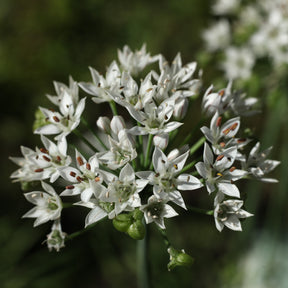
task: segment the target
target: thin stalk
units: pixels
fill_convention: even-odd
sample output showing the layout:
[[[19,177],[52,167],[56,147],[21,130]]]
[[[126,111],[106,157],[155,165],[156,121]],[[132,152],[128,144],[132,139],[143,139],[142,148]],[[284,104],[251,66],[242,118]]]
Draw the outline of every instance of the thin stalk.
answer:
[[[109,101],[109,104],[112,112],[114,116],[118,115],[117,109],[116,105],[114,101]]]
[[[149,160],[151,147],[152,145],[153,135],[151,134],[149,134],[147,145],[146,149],[146,153],[145,158],[144,165],[145,169],[149,164]]]
[[[104,143],[99,137],[97,134],[88,123],[82,116],[81,118],[81,122],[90,130],[97,140],[105,150],[109,149],[107,147]]]
[[[93,228],[101,221],[105,219],[104,217],[103,219],[88,226],[84,229],[80,230],[69,235],[65,238],[65,241],[68,241],[73,239],[85,233]]]
[[[206,139],[204,138],[206,137],[201,137],[190,149],[190,155],[194,154],[204,143]]]
[[[145,236],[143,240],[138,240],[137,243],[137,257],[138,287],[141,288],[148,288],[150,287],[149,274],[148,254],[148,239],[149,235],[148,230],[146,225],[146,232]]]
[[[180,172],[181,174],[185,172],[194,166],[197,162],[196,160],[191,162],[190,163],[183,167],[183,168]]]
[[[73,133],[83,141],[89,148],[95,152],[99,152],[98,151],[94,146],[94,145],[89,142],[81,133],[82,132],[78,132],[80,131],[76,129],[76,130],[73,131]]]
[[[208,215],[210,216],[214,214],[214,211],[212,210],[208,210],[194,207],[190,206],[187,206],[187,209],[190,211],[202,214]]]

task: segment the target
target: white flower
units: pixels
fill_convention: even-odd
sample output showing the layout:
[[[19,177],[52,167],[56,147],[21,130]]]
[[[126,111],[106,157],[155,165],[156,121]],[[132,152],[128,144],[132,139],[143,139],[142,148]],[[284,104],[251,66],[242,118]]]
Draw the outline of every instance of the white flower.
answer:
[[[53,224],[51,230],[51,232],[47,235],[47,239],[45,241],[47,244],[49,251],[52,251],[54,248],[58,253],[61,248],[65,247],[65,243],[66,233],[63,232],[62,229],[60,221],[60,219],[56,219]]]
[[[225,71],[226,77],[228,79],[235,79],[239,78],[243,79],[247,79],[251,76],[251,72],[255,62],[255,56],[251,50],[251,49],[245,47],[241,48],[230,46],[232,47],[228,47],[225,51],[225,60],[223,64],[222,65],[223,70]]]
[[[240,1],[242,0],[217,0],[215,4],[212,6],[212,10],[214,14],[219,15],[231,14],[235,13],[240,5]]]
[[[272,147],[270,147],[263,151],[260,151],[260,142],[257,142],[253,148],[251,150],[247,160],[243,162],[243,168],[248,170],[247,171],[257,179],[264,182],[269,182],[274,183],[278,182],[278,180],[273,178],[266,178],[265,175],[269,173],[277,167],[280,163],[280,161],[266,159],[267,157],[270,153],[272,149]]]
[[[241,223],[239,219],[240,218],[246,218],[254,215],[240,208],[243,206],[243,201],[239,200],[227,200],[217,204],[214,210],[214,216],[216,227],[220,232],[223,230],[224,226],[228,227],[230,229],[236,231],[242,231]]]
[[[73,102],[74,106],[78,106],[77,105],[79,101],[79,94],[78,96],[79,91],[78,84],[70,75],[69,80],[69,86],[68,86],[63,83],[55,81],[53,82],[55,90],[57,94],[56,96],[48,95],[47,96],[50,101],[58,107],[61,102],[65,91],[70,95],[71,95]]]
[[[85,92],[93,96],[92,99],[95,103],[99,103],[112,101],[113,99],[108,92],[120,93],[121,91],[120,86],[121,88],[121,72],[116,62],[114,60],[108,68],[106,73],[106,77],[104,77],[97,71],[89,66],[93,82],[93,83],[80,82],[79,85]]]
[[[228,21],[224,19],[222,19],[215,23],[208,29],[203,32],[203,38],[207,47],[207,50],[213,52],[217,50],[223,49],[227,47],[229,45],[230,41],[230,26]]]
[[[239,91],[232,91],[232,81],[229,81],[227,87],[218,91],[219,92],[213,92],[213,86],[211,85],[206,91],[203,97],[202,105],[203,109],[207,114],[212,115],[216,112],[220,115],[227,111],[234,113],[232,114],[247,116],[255,114],[259,111],[255,110],[252,110],[252,106],[259,100],[257,98],[249,97],[246,98],[246,94]]]
[[[60,138],[57,145],[41,134],[41,139],[43,144],[45,148],[36,149],[36,151],[34,151],[29,148],[21,146],[21,151],[24,157],[9,157],[13,162],[20,166],[20,169],[11,174],[10,178],[17,179],[14,181],[29,181],[44,180],[50,178],[50,182],[52,183],[56,181],[60,175],[60,169],[67,166],[71,163],[71,157],[66,155],[67,151],[67,143],[65,137]]]
[[[240,179],[248,173],[233,166],[234,161],[237,154],[237,147],[232,147],[228,149],[222,154],[217,157],[214,162],[214,157],[211,149],[205,141],[204,148],[204,155],[203,153],[204,162],[198,162],[195,166],[199,174],[205,179],[205,183],[207,190],[209,194],[214,192],[217,188],[219,192],[229,196],[236,197],[240,198],[240,193],[237,187],[234,183],[235,181]]]
[[[41,182],[43,188],[47,193],[40,191],[35,191],[24,194],[25,198],[30,202],[36,206],[27,212],[22,218],[36,218],[34,223],[34,227],[38,226],[51,220],[55,220],[59,218],[61,214],[62,207],[62,203],[60,198],[52,187],[48,184],[44,182]]]
[[[73,101],[73,97],[65,90],[62,98],[59,104],[59,108],[60,112],[58,112],[44,108],[40,107],[40,109],[44,116],[46,117],[47,125],[38,128],[33,132],[36,134],[47,135],[60,134],[54,139],[59,139],[63,136],[66,136],[78,126],[80,122],[80,118],[85,107],[85,98],[80,100],[76,107],[75,106]]]
[[[146,52],[146,46],[147,45],[143,44],[140,50],[136,50],[134,53],[129,47],[129,46],[125,45],[122,51],[118,49],[118,58],[121,64],[122,68],[126,71],[127,71],[132,75],[137,75],[148,65],[158,60],[158,56],[154,56],[152,57],[149,55],[151,54]]]
[[[145,135],[150,134],[154,135],[159,134],[168,133],[176,129],[183,124],[179,122],[175,121],[169,122],[170,119],[173,113],[173,109],[174,101],[169,99],[163,102],[158,107],[152,102],[147,103],[144,107],[144,112],[140,111],[136,111],[132,106],[126,106],[131,116],[145,127],[139,126],[135,126],[127,131],[133,135]]]
[[[114,177],[114,175],[108,172],[99,169],[99,163],[96,155],[91,156],[88,161],[84,158],[78,150],[76,150],[76,161],[78,169],[71,167],[66,167],[60,170],[61,175],[65,180],[69,181],[69,185],[67,185],[65,190],[61,194],[61,196],[72,196],[76,195],[81,194],[81,200],[84,202],[88,202],[95,191],[100,186],[95,184],[96,182],[100,184],[104,181],[107,182],[111,181]]]
[[[123,71],[121,81],[121,92],[122,94],[111,91],[108,92],[113,99],[119,104],[125,107],[127,103],[132,106],[137,110],[142,110],[146,103],[151,101],[156,92],[156,85],[153,85],[151,80],[152,72],[149,73],[141,83],[139,90],[136,81],[132,78],[130,74]]]
[[[141,207],[141,202],[140,197],[138,193],[142,191],[148,183],[148,180],[139,179],[135,179],[135,174],[132,166],[128,163],[120,170],[119,178],[115,176],[114,180],[108,184],[107,190],[104,195],[100,196],[103,201],[106,202],[114,203],[114,209],[109,215],[110,220],[123,211],[130,211],[137,207]]]
[[[169,205],[165,203],[167,203],[165,200],[157,198],[155,195],[153,195],[149,197],[148,202],[147,204],[140,206],[140,210],[144,212],[144,217],[147,224],[154,222],[162,229],[165,229],[164,218],[170,218],[178,215],[178,213]]]
[[[154,151],[152,159],[155,172],[149,171],[142,171],[137,173],[137,176],[143,179],[147,179],[152,186],[153,184],[153,192],[156,197],[163,200],[167,201],[171,201],[182,207],[186,209],[185,204],[180,192],[177,190],[192,190],[197,189],[203,186],[199,180],[195,177],[186,173],[180,174],[189,155],[189,151],[179,156],[175,157],[166,156],[161,149],[156,147]]]
[[[92,210],[87,214],[87,215],[85,219],[85,228],[90,225],[99,221],[104,218],[108,215],[107,211],[111,211],[113,209],[112,204],[113,203],[108,203],[102,202],[101,198],[100,198],[102,194],[106,194],[107,188],[97,182],[95,182],[91,184],[94,186],[93,193],[94,194],[92,198],[87,201],[81,201],[74,204],[76,205],[83,206],[88,208]]]

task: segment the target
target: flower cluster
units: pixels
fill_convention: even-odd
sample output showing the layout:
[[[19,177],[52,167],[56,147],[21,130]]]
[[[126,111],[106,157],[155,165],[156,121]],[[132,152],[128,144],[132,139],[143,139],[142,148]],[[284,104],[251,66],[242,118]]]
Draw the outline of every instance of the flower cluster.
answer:
[[[176,206],[188,209],[184,200],[184,191],[191,191],[205,186],[209,194],[215,194],[214,215],[217,229],[221,231],[225,226],[233,230],[241,230],[241,219],[252,215],[241,208],[244,202],[239,199],[241,194],[235,183],[240,179],[253,177],[260,180],[274,182],[265,175],[273,170],[280,162],[265,159],[270,149],[260,153],[258,142],[249,154],[244,151],[251,140],[243,137],[240,127],[241,117],[253,114],[253,106],[257,100],[232,90],[231,83],[225,88],[217,92],[213,92],[213,86],[209,87],[203,97],[203,120],[211,118],[210,127],[203,126],[200,131],[205,135],[196,142],[191,142],[195,135],[191,132],[183,140],[181,146],[175,148],[175,138],[179,144],[180,131],[191,103],[195,103],[201,82],[195,75],[197,63],[193,62],[183,65],[180,54],[176,55],[171,64],[162,55],[150,56],[144,45],[140,50],[134,52],[127,46],[118,51],[119,62],[113,61],[109,66],[105,75],[90,67],[92,82],[76,82],[70,77],[69,86],[54,81],[56,96],[48,95],[48,99],[55,105],[54,109],[39,108],[34,134],[40,134],[43,147],[34,150],[21,146],[22,157],[10,157],[19,167],[10,177],[30,188],[32,184],[41,183],[42,189],[23,194],[35,207],[22,217],[36,218],[34,226],[53,220],[51,233],[47,237],[48,248],[59,250],[64,244],[66,235],[63,231],[60,223],[62,209],[70,205],[83,206],[89,209],[85,221],[85,227],[106,218],[111,220],[116,229],[129,235],[135,239],[143,239],[145,232],[145,225],[154,222],[162,232],[165,228],[164,218],[177,217]],[[110,105],[113,116],[98,116],[95,126],[90,126],[83,116],[87,98],[80,98],[78,87],[90,95],[92,102],[88,105]],[[204,144],[203,162],[196,163],[195,159],[202,155],[198,150]],[[145,68],[151,64],[159,67],[158,71],[152,70],[145,75]],[[120,116],[117,112],[119,106],[127,115]],[[72,133],[80,138],[73,143]]]
[[[225,60],[220,65],[225,72],[228,79],[249,79],[253,69],[257,61],[264,58],[269,59],[273,66],[277,69],[284,64],[288,64],[288,5],[286,0],[273,0],[253,1],[242,3],[238,0],[217,0],[212,7],[212,13],[218,18],[211,26],[203,32],[203,37],[205,41],[208,52],[224,52],[224,56]]]

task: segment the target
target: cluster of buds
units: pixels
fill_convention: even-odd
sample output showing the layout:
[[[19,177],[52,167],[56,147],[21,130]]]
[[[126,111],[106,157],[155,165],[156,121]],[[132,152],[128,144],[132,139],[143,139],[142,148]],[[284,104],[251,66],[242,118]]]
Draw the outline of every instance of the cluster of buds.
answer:
[[[276,167],[280,162],[265,159],[270,149],[263,153],[259,153],[259,142],[246,157],[244,147],[252,141],[237,136],[240,132],[240,117],[253,114],[253,105],[257,100],[232,91],[231,84],[218,92],[213,92],[213,87],[209,87],[203,98],[203,119],[212,116],[210,127],[201,127],[204,136],[195,143],[191,142],[195,135],[191,132],[182,142],[181,147],[175,148],[174,139],[179,143],[180,127],[184,124],[189,104],[194,103],[199,91],[201,81],[194,77],[197,63],[193,62],[183,65],[179,53],[170,65],[162,55],[150,56],[144,45],[141,50],[133,52],[127,45],[118,54],[119,62],[113,61],[108,68],[105,76],[90,67],[92,82],[76,82],[70,77],[69,86],[54,81],[56,96],[48,95],[49,100],[57,107],[53,109],[39,108],[34,133],[39,134],[44,147],[33,149],[21,147],[23,157],[10,157],[20,168],[11,175],[14,180],[23,183],[42,183],[42,190],[25,193],[25,198],[36,206],[22,217],[36,218],[34,226],[53,220],[52,230],[46,241],[49,248],[58,250],[64,246],[66,234],[62,232],[60,221],[62,209],[70,204],[83,206],[89,209],[85,221],[85,228],[103,219],[110,219],[117,230],[126,233],[134,239],[142,239],[145,235],[145,225],[155,223],[162,232],[165,228],[164,218],[177,217],[176,206],[187,209],[183,196],[184,191],[191,191],[205,186],[210,194],[215,194],[214,213],[217,230],[222,230],[224,226],[234,230],[241,230],[240,218],[248,217],[252,215],[242,209],[243,201],[239,199],[241,194],[235,183],[239,179],[252,177],[266,181],[273,181],[265,175]],[[79,99],[79,87],[91,96],[91,105],[110,105],[113,117],[100,116],[95,120],[96,126],[89,126],[83,115],[86,103],[86,98]],[[203,162],[198,162],[195,166],[196,151],[204,145]],[[159,68],[158,72],[153,70],[143,76],[146,67],[151,64]],[[71,132],[77,135],[82,143],[76,142],[72,144]],[[127,114],[122,117],[116,112],[119,107]],[[184,252],[176,259],[186,256]],[[55,142],[49,139],[53,134]]]

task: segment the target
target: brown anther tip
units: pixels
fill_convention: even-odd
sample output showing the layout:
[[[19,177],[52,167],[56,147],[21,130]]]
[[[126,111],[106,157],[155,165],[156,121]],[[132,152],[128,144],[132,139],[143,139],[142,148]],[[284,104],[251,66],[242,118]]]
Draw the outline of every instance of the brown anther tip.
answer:
[[[40,152],[41,152],[45,154],[49,154],[48,150],[44,148],[40,148]]]
[[[148,92],[149,92],[153,90],[153,88],[150,88],[145,91]]]
[[[219,144],[221,148],[224,148],[226,145],[226,143],[224,142],[222,142]]]
[[[176,164],[175,164],[172,166],[176,169],[178,169],[178,165]]]
[[[230,128],[232,131],[236,129],[238,125],[238,122],[235,122],[237,123],[232,124]]]
[[[45,170],[42,168],[37,168],[39,169],[35,169],[34,172],[39,173],[39,172],[43,172]]]
[[[223,89],[221,90],[220,90],[218,94],[220,94],[218,95],[222,97],[225,93],[225,90]]]
[[[217,119],[216,123],[216,127],[219,127],[220,126],[222,121],[222,117],[220,115]]]
[[[100,88],[101,87],[101,83],[98,83],[97,87]]]
[[[80,166],[84,165],[83,159],[79,156],[77,157],[77,161],[79,165]]]
[[[69,189],[74,189],[76,187],[72,185],[69,185],[64,188]]]
[[[61,162],[59,161],[61,161],[61,157],[59,155],[56,157],[57,161]]]
[[[86,163],[86,168],[87,170],[91,170],[91,165],[88,163]]]
[[[237,138],[237,143],[242,143],[246,142],[246,138],[239,138],[238,140]]]
[[[232,172],[237,168],[233,166],[233,167],[230,168],[229,171]]]
[[[82,182],[83,180],[84,179],[79,176],[77,176],[76,179],[78,182]]]
[[[42,156],[45,161],[50,162],[51,160],[51,159],[44,155]]]
[[[98,177],[95,177],[94,181],[95,179],[95,182],[99,182],[100,181],[100,177],[96,176]]]
[[[56,122],[60,122],[60,120],[57,116],[53,116],[53,120]]]
[[[72,170],[69,174],[70,176],[75,177],[76,175],[77,174],[73,171]]]
[[[224,157],[223,153],[222,155],[219,155],[216,159],[216,161],[219,161],[223,159]]]

